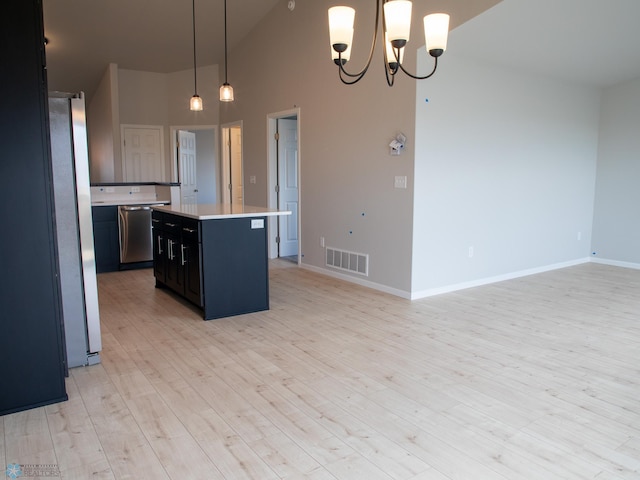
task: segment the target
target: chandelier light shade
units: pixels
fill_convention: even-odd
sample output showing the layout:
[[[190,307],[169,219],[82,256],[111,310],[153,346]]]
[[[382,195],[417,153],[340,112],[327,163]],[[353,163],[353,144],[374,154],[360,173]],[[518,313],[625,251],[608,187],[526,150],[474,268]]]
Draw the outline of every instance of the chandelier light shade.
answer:
[[[401,0],[396,0],[384,3],[384,17],[385,32],[392,45],[396,48],[403,48],[409,40],[411,24],[411,15],[412,5],[411,1]]]
[[[336,6],[328,10],[330,30],[330,42],[334,51],[339,54],[345,52],[351,46],[353,37],[354,29],[355,10],[353,8],[344,6]],[[342,58],[345,62],[349,59],[344,56]]]
[[[225,80],[223,84],[220,88],[220,96],[219,98],[221,102],[230,102],[234,101],[234,95],[233,88],[228,82],[228,57],[227,34],[227,0],[224,0],[224,31],[225,43],[224,60]]]
[[[194,75],[194,94],[190,100],[190,110],[195,111],[203,111],[203,103],[201,97],[197,93],[197,81],[196,58],[196,38],[195,15],[195,0],[192,0],[192,16],[193,38],[193,53]]]
[[[439,56],[446,50],[447,44],[449,25],[449,15],[440,13],[425,16],[423,21],[424,23],[426,46],[427,51],[433,56]],[[433,55],[432,51],[437,54],[438,55]]]
[[[384,44],[383,49],[386,80],[389,86],[393,86],[396,74],[401,71],[410,77],[419,80],[431,77],[436,71],[438,64],[438,59],[446,50],[449,26],[449,15],[444,13],[431,14],[424,17],[425,39],[427,52],[434,58],[434,68],[429,74],[422,76],[415,75],[407,71],[403,65],[404,50],[410,38],[412,2],[408,0],[376,0],[375,23],[369,56],[363,68],[357,72],[349,72],[344,68],[351,56],[354,32],[355,10],[347,6],[333,6],[328,11],[330,44],[331,48],[331,58],[338,68],[339,77],[342,82],[349,85],[354,84],[361,80],[368,70],[372,60],[378,37],[380,26],[383,31]]]

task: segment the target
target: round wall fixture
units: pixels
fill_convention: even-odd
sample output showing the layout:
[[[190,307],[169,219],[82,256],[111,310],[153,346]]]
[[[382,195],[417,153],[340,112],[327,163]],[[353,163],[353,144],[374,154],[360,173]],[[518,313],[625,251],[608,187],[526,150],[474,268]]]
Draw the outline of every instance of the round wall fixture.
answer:
[[[295,0],[289,0],[288,5],[288,9],[291,11],[293,11],[295,7]]]

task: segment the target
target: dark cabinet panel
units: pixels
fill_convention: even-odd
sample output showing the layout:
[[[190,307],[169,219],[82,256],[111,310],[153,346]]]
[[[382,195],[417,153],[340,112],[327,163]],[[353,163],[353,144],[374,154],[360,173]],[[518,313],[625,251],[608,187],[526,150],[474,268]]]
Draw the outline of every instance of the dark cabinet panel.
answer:
[[[96,266],[97,273],[109,272],[119,270],[120,255],[119,246],[118,214],[116,206],[94,206],[92,209],[94,240],[94,246]]]
[[[3,181],[0,197],[0,212],[6,231],[0,238],[0,322],[0,374],[3,384],[0,400],[0,415],[66,400],[65,379],[65,357],[53,203],[52,168],[49,140],[48,104],[41,0],[7,0],[3,4],[0,26],[2,41],[0,64],[7,69],[0,77],[0,90],[5,92],[0,117],[0,136],[4,156],[0,164],[0,177]]]
[[[202,267],[204,274],[205,318],[217,318],[265,310],[269,308],[268,278],[268,260],[266,228],[252,228],[253,218],[240,218],[220,219],[201,222],[202,234]],[[262,225],[265,226],[266,220],[262,218]]]
[[[153,249],[153,261],[154,275],[158,282],[166,283],[166,261],[165,257],[166,253],[166,236],[161,225],[162,219],[162,213],[154,210],[152,213],[152,227]]]

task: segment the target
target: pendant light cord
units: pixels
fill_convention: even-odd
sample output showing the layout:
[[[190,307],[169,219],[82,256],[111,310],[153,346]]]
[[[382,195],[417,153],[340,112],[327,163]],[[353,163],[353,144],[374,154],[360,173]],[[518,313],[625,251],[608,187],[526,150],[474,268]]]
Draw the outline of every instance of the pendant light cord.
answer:
[[[227,43],[227,0],[224,0],[224,24],[225,46],[225,58],[224,56],[225,62],[225,84],[229,83],[228,82],[228,77],[227,56],[227,50],[228,52]]]
[[[196,63],[196,36],[195,23],[196,19],[195,14],[195,0],[192,0],[192,15],[193,37],[193,53],[194,75],[194,94],[197,95],[197,84]]]

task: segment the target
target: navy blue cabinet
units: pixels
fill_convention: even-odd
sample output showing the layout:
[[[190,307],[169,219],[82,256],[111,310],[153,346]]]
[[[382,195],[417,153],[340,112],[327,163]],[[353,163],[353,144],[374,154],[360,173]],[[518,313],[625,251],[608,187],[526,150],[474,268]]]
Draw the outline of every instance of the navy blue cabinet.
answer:
[[[96,268],[97,273],[109,272],[119,270],[119,264],[120,260],[118,218],[117,206],[93,206],[92,210],[94,241],[94,245]]]
[[[252,229],[252,217],[199,220],[165,212],[153,211],[154,245],[154,272],[157,287],[167,287],[201,308],[205,320],[231,316],[269,309],[267,239],[266,228]],[[266,223],[263,216],[262,224]]]

